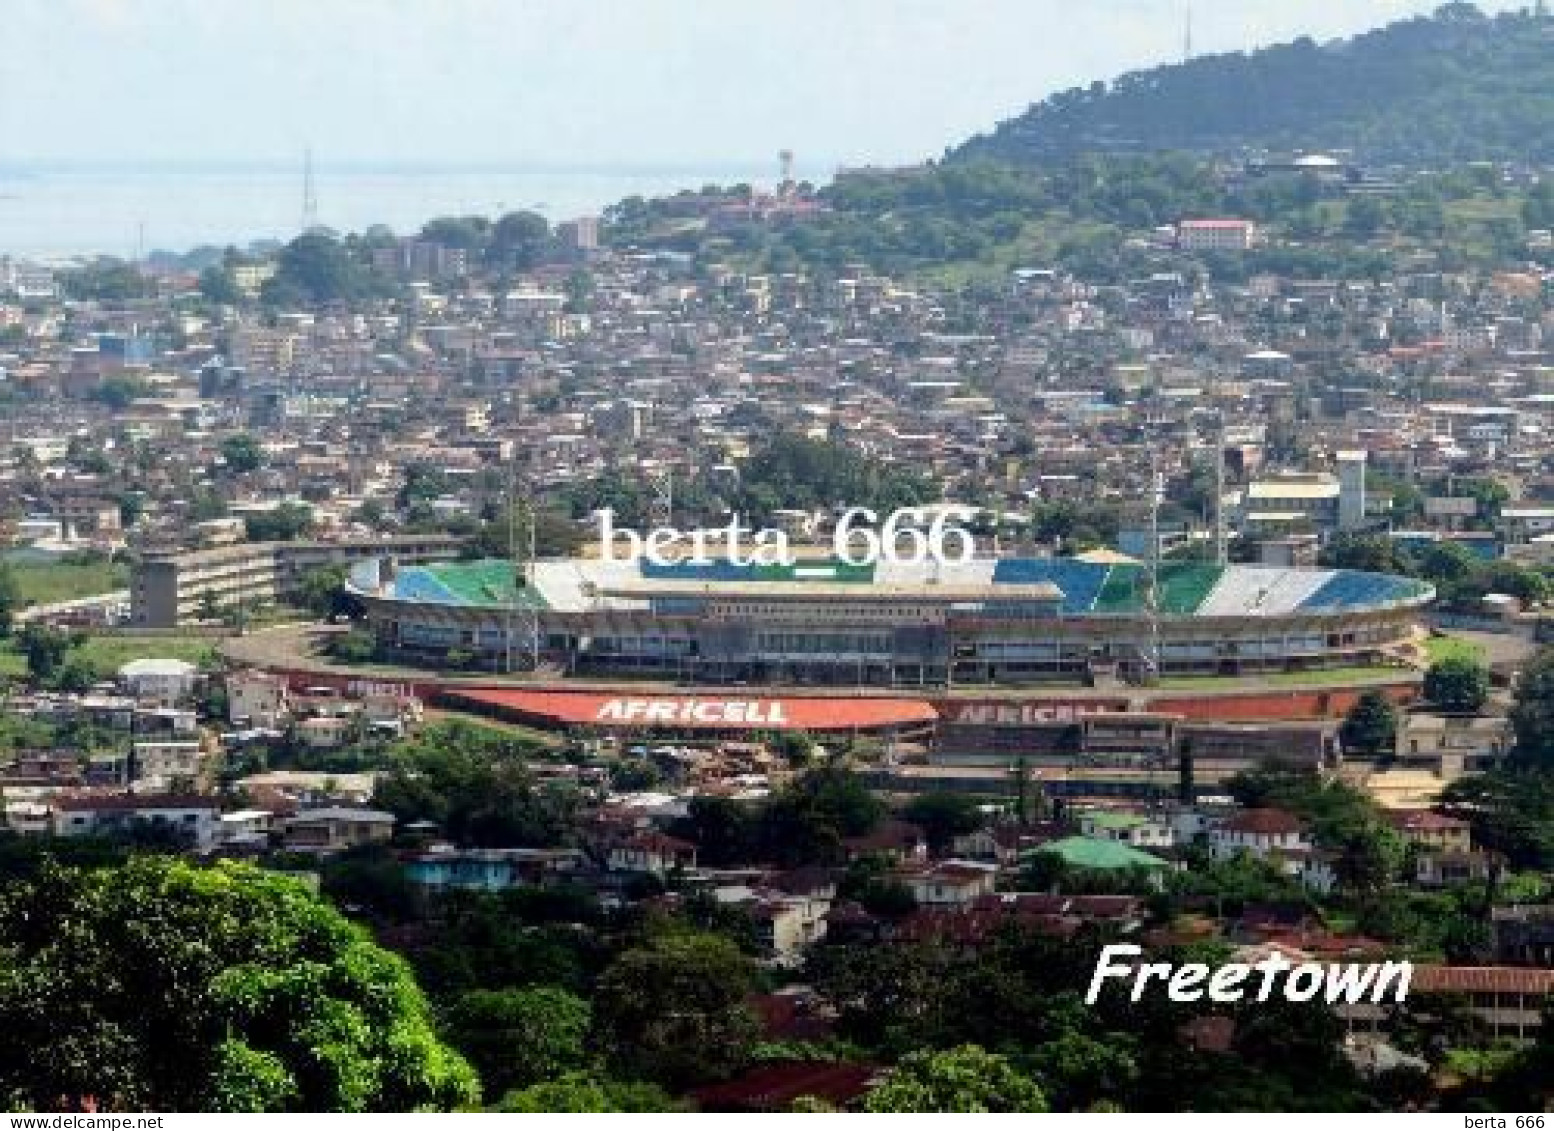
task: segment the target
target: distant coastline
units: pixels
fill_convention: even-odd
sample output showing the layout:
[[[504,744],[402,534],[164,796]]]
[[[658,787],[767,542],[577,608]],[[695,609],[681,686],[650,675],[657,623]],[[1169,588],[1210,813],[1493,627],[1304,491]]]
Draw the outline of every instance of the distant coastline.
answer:
[[[0,254],[48,259],[101,255],[129,257],[161,250],[183,253],[200,246],[243,246],[254,241],[290,239],[300,231],[303,172],[301,159],[205,162],[16,160],[0,165]],[[492,162],[446,163],[345,161],[315,163],[314,182],[319,222],[338,231],[360,230],[379,223],[408,234],[436,215],[497,213],[532,208],[553,221],[594,213],[630,195],[661,195],[710,183],[768,182],[776,178],[775,163],[731,162],[725,165],[503,165]]]

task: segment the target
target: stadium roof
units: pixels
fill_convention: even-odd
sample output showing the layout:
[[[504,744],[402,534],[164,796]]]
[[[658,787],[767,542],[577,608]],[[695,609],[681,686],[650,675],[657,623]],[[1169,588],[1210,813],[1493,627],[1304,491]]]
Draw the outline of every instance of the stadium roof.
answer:
[[[659,566],[633,560],[568,559],[536,562],[530,583],[516,587],[513,565],[502,562],[467,562],[401,567],[391,576],[374,562],[359,563],[350,584],[364,594],[407,604],[494,610],[520,605],[562,613],[625,611],[696,616],[696,603],[704,600],[898,602],[905,600],[940,606],[980,606],[966,611],[997,618],[1008,607],[1025,603],[1050,603],[1056,615],[1075,617],[1093,615],[1142,616],[1149,609],[1149,570],[1132,562],[1055,559],[980,558],[965,562],[921,563],[886,562],[860,567],[822,560],[787,566],[754,566],[724,562]],[[1161,615],[1239,618],[1327,613],[1421,603],[1434,596],[1430,586],[1414,579],[1368,572],[1168,561],[1159,567],[1158,604]]]
[[[583,726],[607,729],[852,731],[935,722],[939,715],[927,701],[887,698],[801,697],[748,694],[622,694],[488,689],[449,693],[451,698],[555,726]]]

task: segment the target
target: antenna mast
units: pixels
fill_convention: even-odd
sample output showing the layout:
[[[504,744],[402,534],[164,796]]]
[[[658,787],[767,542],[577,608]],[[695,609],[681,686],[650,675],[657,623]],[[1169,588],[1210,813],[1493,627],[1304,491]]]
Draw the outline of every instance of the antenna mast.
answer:
[[[318,225],[318,208],[313,166],[312,150],[310,146],[305,148],[304,155],[301,215],[301,229],[305,233]]]

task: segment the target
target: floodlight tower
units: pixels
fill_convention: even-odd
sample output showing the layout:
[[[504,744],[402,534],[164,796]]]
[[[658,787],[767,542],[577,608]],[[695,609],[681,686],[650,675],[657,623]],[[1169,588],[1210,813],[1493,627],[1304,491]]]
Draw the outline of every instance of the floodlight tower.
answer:
[[[1214,446],[1215,466],[1215,508],[1214,515],[1215,563],[1220,566],[1226,565],[1228,560],[1228,544],[1224,505],[1225,489],[1225,440],[1226,434],[1223,410],[1216,414],[1216,421]]]
[[[511,595],[508,601],[505,638],[506,670],[509,675],[516,670],[518,640],[521,634],[528,652],[529,669],[536,672],[539,667],[539,626],[537,609],[528,597],[533,585],[536,550],[535,514],[532,500],[527,491],[520,494],[516,457],[509,464],[509,479],[507,495],[508,552],[513,568]]]
[[[649,509],[650,526],[654,528],[673,527],[673,508],[674,474],[672,468],[667,467],[650,477],[650,484],[653,494]]]

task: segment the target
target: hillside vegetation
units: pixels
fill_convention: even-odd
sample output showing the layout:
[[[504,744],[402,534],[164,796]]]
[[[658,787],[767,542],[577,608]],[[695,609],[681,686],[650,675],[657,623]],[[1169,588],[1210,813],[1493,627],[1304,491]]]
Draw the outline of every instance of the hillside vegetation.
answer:
[[[952,151],[952,158],[1032,163],[1089,152],[1203,151],[1349,149],[1364,161],[1422,165],[1470,160],[1551,161],[1554,151],[1554,20],[1534,10],[1488,17],[1470,3],[1452,3],[1427,16],[1401,21],[1350,39],[1319,45],[1308,37],[1260,50],[1206,56],[1060,92]]]

